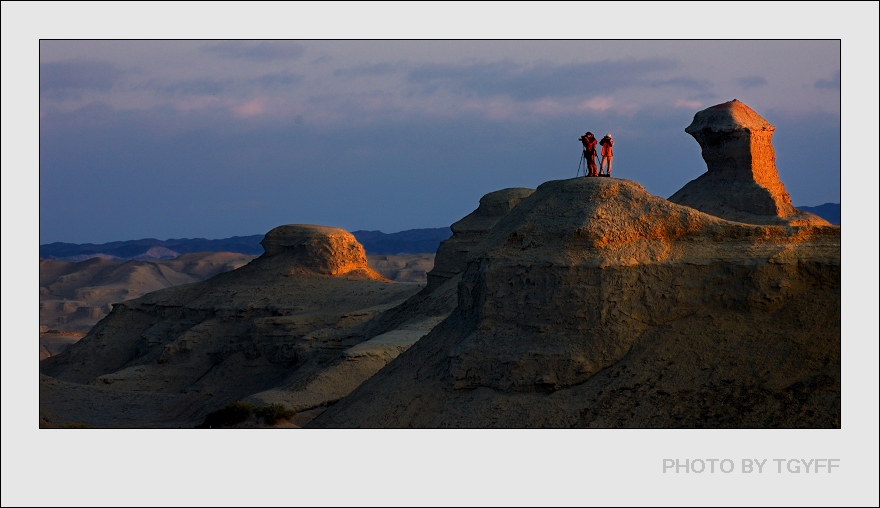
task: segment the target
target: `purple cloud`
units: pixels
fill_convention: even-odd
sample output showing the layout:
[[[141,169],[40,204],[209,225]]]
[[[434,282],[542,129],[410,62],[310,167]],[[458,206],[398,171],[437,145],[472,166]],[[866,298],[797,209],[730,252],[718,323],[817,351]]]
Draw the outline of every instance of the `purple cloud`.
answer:
[[[266,88],[286,87],[300,84],[303,80],[303,76],[299,74],[286,71],[281,71],[283,72],[271,73],[262,75],[256,78],[256,82]]]
[[[736,83],[744,88],[748,89],[756,87],[765,85],[768,83],[766,79],[760,76],[755,75],[749,76],[742,77],[735,79]]]
[[[253,60],[254,61],[292,60],[300,57],[305,51],[305,46],[291,41],[266,41],[255,44],[244,41],[227,41],[205,47],[205,51],[215,53],[224,58]]]
[[[444,88],[482,96],[507,95],[517,100],[533,100],[546,97],[563,97],[589,93],[605,93],[640,85],[656,86],[660,85],[681,86],[687,88],[705,89],[709,84],[688,78],[674,78],[663,82],[650,79],[651,74],[674,70],[678,65],[677,60],[661,58],[628,60],[610,60],[577,64],[555,65],[545,62],[529,65],[518,64],[510,61],[458,64],[429,64],[413,68],[408,74],[409,82],[426,87],[428,91]]]
[[[40,64],[40,93],[62,94],[77,93],[88,90],[108,91],[116,84],[123,74],[116,66],[110,63],[98,61],[82,61],[78,62],[46,62]]]

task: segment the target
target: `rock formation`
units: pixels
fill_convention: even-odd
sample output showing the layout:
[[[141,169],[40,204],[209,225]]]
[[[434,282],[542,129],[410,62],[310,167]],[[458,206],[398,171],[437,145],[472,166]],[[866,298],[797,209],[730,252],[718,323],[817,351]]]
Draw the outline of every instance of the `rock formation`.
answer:
[[[363,247],[350,232],[337,228],[313,225],[286,225],[277,227],[267,233],[261,243],[265,251],[263,256],[270,257],[283,253],[294,271],[301,273],[313,272],[324,275],[343,275],[352,274],[377,280],[387,280],[367,265],[366,254]]]
[[[345,230],[318,226],[292,225],[275,228],[264,238],[265,253],[245,266],[201,282],[168,288],[119,304],[81,340],[62,353],[41,361],[41,416],[54,423],[83,421],[91,426],[192,426],[201,422],[205,414],[228,403],[268,389],[307,371],[320,371],[322,366],[365,339],[354,331],[374,317],[406,300],[421,288],[417,284],[392,284],[368,267],[362,247]],[[139,415],[122,402],[137,399]],[[383,366],[375,363],[364,379]],[[81,400],[90,400],[87,406],[101,411],[84,408]],[[310,402],[318,405],[328,402],[327,398]],[[398,350],[390,343],[389,351]]]
[[[519,188],[510,188],[489,193],[482,197],[476,210],[451,226],[453,236],[441,242],[438,248],[434,266],[428,274],[428,284],[431,288],[445,282],[459,274],[464,269],[467,255],[495,225],[501,217],[505,215],[523,199],[533,193],[535,189]]]
[[[446,319],[456,307],[458,290],[468,253],[476,247],[498,221],[534,190],[530,189],[506,189],[485,195],[474,212],[452,225],[453,236],[442,242],[435,257],[434,269],[428,274],[429,282],[421,291],[398,306],[388,310],[366,323],[352,334],[351,340],[358,344],[315,369],[302,369],[272,388],[248,397],[245,402],[261,405],[282,404],[295,411],[302,411],[340,400],[432,330],[439,323]]]
[[[702,150],[702,156],[708,167],[708,172],[690,182],[670,197],[670,201],[697,209],[706,213],[729,220],[754,224],[829,224],[823,219],[793,207],[789,195],[779,178],[775,163],[775,153],[771,140],[775,127],[739,100],[729,102],[713,106],[697,113],[685,131],[696,139]]]
[[[457,309],[432,331],[376,375],[312,422],[315,427],[697,427],[839,427],[840,333],[840,229],[833,226],[766,226],[730,222],[648,194],[639,184],[627,180],[582,178],[545,183],[504,216],[470,255],[459,286]]]

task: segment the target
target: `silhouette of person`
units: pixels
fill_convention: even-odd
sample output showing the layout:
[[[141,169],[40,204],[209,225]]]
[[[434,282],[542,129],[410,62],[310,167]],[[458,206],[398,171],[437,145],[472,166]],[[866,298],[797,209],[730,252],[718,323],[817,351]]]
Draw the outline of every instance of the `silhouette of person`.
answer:
[[[614,142],[610,134],[606,134],[598,143],[602,146],[601,153],[602,158],[600,164],[599,173],[601,176],[603,168],[605,169],[605,174],[610,177],[613,158],[613,149],[612,149]]]

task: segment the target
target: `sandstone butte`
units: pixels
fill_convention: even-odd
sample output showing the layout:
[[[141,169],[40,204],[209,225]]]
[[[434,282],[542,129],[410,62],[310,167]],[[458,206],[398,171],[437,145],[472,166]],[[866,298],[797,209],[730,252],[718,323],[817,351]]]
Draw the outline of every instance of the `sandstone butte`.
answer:
[[[361,246],[343,230],[318,226],[286,225],[266,234],[264,255],[241,268],[198,283],[166,289],[115,306],[111,314],[65,352],[41,362],[40,424],[50,426],[75,422],[107,427],[194,426],[209,412],[238,399],[257,404],[281,403],[297,412],[291,427],[519,427],[713,427],[717,428],[840,427],[840,227],[793,208],[776,171],[770,139],[773,127],[742,103],[735,101],[699,111],[688,131],[700,142],[709,171],[666,200],[652,195],[636,182],[623,179],[580,178],[547,182],[536,189],[506,189],[485,195],[474,212],[452,226],[453,236],[441,244],[426,287],[389,283],[367,268]]]

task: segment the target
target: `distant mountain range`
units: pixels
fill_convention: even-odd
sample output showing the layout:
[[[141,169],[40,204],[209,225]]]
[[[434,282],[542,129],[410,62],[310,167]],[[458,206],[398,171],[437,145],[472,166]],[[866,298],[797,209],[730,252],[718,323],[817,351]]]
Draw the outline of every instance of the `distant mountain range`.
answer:
[[[826,203],[815,207],[803,206],[795,207],[805,211],[818,215],[832,224],[836,225],[840,225],[840,203]]]
[[[110,242],[102,244],[77,244],[58,242],[40,245],[40,258],[70,261],[81,261],[96,257],[115,260],[139,260],[143,261],[172,259],[182,254],[198,252],[230,252],[258,256],[264,252],[260,244],[265,234],[246,236],[236,236],[224,239],[210,240],[202,238],[192,239],[171,239],[167,240],[149,239]],[[387,234],[379,231],[357,231],[351,232],[363,246],[367,254],[402,254],[435,253],[440,242],[452,236],[450,228],[438,228],[416,229]]]

